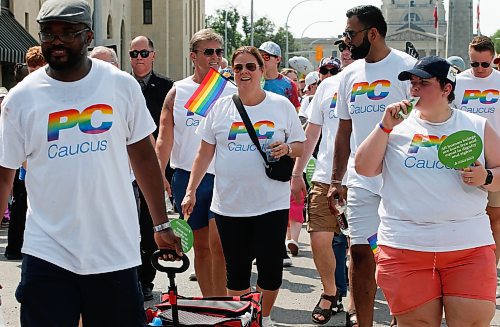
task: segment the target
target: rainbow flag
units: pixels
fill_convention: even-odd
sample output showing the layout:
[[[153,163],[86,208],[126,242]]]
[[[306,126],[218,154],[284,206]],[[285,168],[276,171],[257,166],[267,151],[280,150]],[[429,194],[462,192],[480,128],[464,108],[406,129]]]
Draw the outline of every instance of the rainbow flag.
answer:
[[[227,79],[222,76],[217,70],[211,68],[210,70],[200,85],[187,102],[184,107],[191,112],[195,113],[204,117],[208,114],[213,104],[219,97],[222,93],[224,89],[227,82]]]
[[[368,241],[373,253],[376,254],[378,250],[377,239],[377,234],[374,234],[368,238]]]

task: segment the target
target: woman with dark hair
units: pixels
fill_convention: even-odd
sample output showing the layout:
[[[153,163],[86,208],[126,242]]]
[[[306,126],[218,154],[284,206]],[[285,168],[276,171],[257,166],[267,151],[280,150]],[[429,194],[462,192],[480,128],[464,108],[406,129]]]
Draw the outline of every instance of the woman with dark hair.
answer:
[[[290,184],[269,178],[265,172],[263,159],[256,146],[252,141],[231,96],[219,99],[197,129],[197,133],[203,138],[194,162],[185,197],[182,203],[183,215],[190,215],[196,202],[196,190],[215,154],[215,185],[211,208],[214,213],[221,240],[227,267],[227,286],[229,295],[239,295],[249,292],[252,262],[255,257],[258,272],[257,289],[263,293],[263,326],[273,326],[270,314],[282,282],[284,244],[290,204]],[[235,81],[238,87],[238,94],[258,137],[261,147],[266,146],[271,148],[270,156],[278,160],[284,156],[297,157],[302,154],[305,136],[293,105],[284,97],[262,90],[260,83],[263,73],[263,59],[255,47],[244,46],[236,50],[232,58]]]

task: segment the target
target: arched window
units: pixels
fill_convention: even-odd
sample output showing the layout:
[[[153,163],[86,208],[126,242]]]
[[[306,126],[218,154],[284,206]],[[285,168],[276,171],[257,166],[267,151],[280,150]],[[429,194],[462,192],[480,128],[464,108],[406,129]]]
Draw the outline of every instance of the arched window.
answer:
[[[112,24],[112,20],[111,15],[108,15],[107,24],[107,39],[112,39],[113,37]]]
[[[413,22],[420,21],[421,19],[419,15],[415,13],[410,13],[410,21]],[[403,21],[408,22],[408,14],[406,14]]]
[[[143,0],[143,24],[152,24],[152,0]]]

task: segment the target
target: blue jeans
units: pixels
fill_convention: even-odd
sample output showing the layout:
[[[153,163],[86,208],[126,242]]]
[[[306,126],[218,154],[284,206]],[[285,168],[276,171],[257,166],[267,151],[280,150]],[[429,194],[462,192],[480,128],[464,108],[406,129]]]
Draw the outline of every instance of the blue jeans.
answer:
[[[21,326],[37,327],[58,326],[77,327],[81,313],[84,326],[128,326],[132,327],[146,326],[142,291],[138,282],[137,269],[133,268],[113,272],[89,275],[79,275],[48,262],[30,255],[24,255],[22,265],[21,280],[16,291],[16,298],[21,305]]]
[[[332,244],[336,262],[335,277],[336,285],[339,294],[344,298],[347,294],[346,257],[346,250],[348,245],[347,238],[343,233],[339,235],[335,235],[333,239]]]

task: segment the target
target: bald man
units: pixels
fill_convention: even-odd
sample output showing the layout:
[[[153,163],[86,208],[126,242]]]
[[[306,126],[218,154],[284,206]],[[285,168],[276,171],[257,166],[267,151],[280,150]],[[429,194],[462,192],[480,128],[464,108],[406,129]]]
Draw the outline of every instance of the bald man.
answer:
[[[138,36],[130,42],[129,54],[132,70],[132,74],[139,83],[143,94],[146,100],[146,104],[156,125],[159,126],[160,115],[165,97],[174,84],[172,80],[155,72],[153,66],[156,54],[152,40],[145,36]],[[156,249],[156,244],[153,237],[153,226],[149,211],[143,194],[140,191],[140,210],[141,252],[142,264],[139,268],[139,276],[145,301],[153,300],[153,282],[156,272],[150,262],[151,255]],[[167,165],[166,176],[167,180],[171,182],[171,171]],[[158,127],[153,133],[155,140],[158,135]]]

